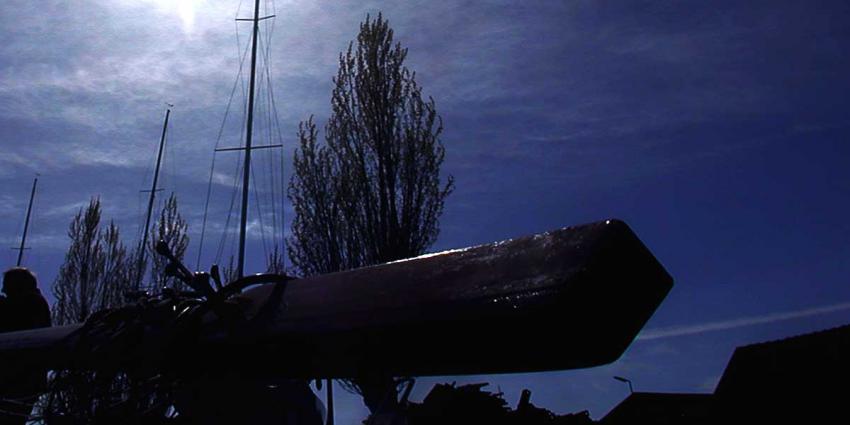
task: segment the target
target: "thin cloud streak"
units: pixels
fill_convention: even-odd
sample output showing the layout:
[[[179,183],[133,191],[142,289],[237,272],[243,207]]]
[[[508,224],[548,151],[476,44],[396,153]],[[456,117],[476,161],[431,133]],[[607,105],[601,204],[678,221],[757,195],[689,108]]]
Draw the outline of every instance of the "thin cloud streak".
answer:
[[[726,330],[795,319],[831,313],[847,310],[850,310],[850,302],[790,312],[777,313],[760,316],[756,316],[724,321],[710,322],[700,324],[684,326],[680,326],[652,329],[642,332],[638,335],[637,340],[643,341],[700,334],[707,332]]]

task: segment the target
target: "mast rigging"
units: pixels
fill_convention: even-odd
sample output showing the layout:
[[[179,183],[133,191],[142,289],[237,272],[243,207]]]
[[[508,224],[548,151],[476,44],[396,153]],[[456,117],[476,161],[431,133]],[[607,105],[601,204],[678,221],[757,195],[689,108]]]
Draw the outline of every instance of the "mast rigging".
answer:
[[[254,18],[235,19],[239,21],[253,21],[252,35],[251,58],[248,99],[245,146],[237,148],[217,148],[216,152],[245,150],[244,158],[242,188],[241,207],[239,237],[239,246],[237,262],[237,277],[244,277],[244,267],[246,240],[248,205],[250,187],[251,161],[251,151],[255,149],[274,148],[283,146],[279,144],[252,147],[256,75],[257,52],[259,29],[259,21],[275,17],[275,14],[259,18],[260,7],[259,0],[255,0]]]
[[[16,249],[19,251],[16,263],[16,267],[20,267],[22,263],[23,253],[25,249],[25,243],[26,241],[31,213],[38,180],[38,177],[35,177],[32,186],[30,199],[28,205],[24,227],[20,247]]]
[[[158,180],[166,134],[168,122],[170,114],[170,106],[166,113],[160,140],[157,158],[152,185],[150,192],[144,228],[143,232],[143,236],[139,244],[139,251],[137,263],[137,274],[134,289],[138,290],[141,285],[141,281],[144,274],[143,267],[146,249],[146,244],[149,233],[149,229],[155,197],[155,193],[160,189],[157,189]]]
[[[216,256],[216,262],[220,261],[228,236],[229,223],[234,214],[237,196],[241,198],[239,220],[237,261],[234,267],[234,277],[246,276],[245,265],[247,246],[247,229],[249,210],[250,191],[253,189],[262,237],[264,251],[268,254],[268,250],[265,245],[264,216],[260,206],[260,199],[256,182],[252,185],[252,180],[258,179],[251,167],[256,160],[253,154],[253,150],[259,150],[282,147],[282,143],[272,143],[272,132],[277,124],[277,136],[282,139],[271,87],[271,81],[268,68],[269,63],[268,45],[262,50],[263,58],[259,58],[260,46],[265,37],[271,37],[260,32],[259,22],[277,16],[273,14],[261,17],[259,0],[255,0],[253,18],[235,18],[236,21],[252,21],[251,37],[245,47],[244,53],[240,53],[241,58],[237,80],[234,84],[222,124],[217,139],[209,178],[197,260],[198,265],[203,252],[203,246],[212,188],[217,152],[230,152],[245,151],[237,166],[230,205]],[[248,93],[243,124],[244,132],[240,132],[245,141],[243,146],[219,147],[219,142],[226,124],[234,94],[239,84],[239,79],[242,75],[243,64],[250,50],[251,60]],[[254,136],[255,118],[262,120],[268,118],[269,142],[255,146]],[[274,199],[274,175],[271,179],[273,225],[277,234],[277,212]],[[268,105],[264,105],[264,96],[258,92],[263,92],[264,76],[269,99]],[[258,74],[257,68],[261,59],[264,60],[265,71]],[[241,196],[238,194],[241,176]],[[281,240],[283,239],[281,219]],[[271,175],[275,174],[272,166]],[[281,165],[284,158],[281,154]],[[282,171],[279,178],[283,179]]]

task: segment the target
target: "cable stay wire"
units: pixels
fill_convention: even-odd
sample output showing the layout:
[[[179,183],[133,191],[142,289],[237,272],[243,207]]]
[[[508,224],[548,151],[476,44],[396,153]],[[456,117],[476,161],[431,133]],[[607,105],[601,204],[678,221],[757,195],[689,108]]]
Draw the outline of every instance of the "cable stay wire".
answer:
[[[169,133],[173,134],[173,130],[166,133],[166,144],[167,154],[164,159],[166,163],[166,169],[170,171],[170,177],[166,172],[168,185],[171,189],[170,192],[176,194],[180,193],[180,181],[177,174],[177,159],[175,143],[168,143]],[[176,123],[178,126],[179,131],[179,123]],[[171,181],[168,181],[169,176]]]
[[[140,241],[143,236],[145,217],[146,200],[147,196],[145,196],[147,190],[139,190],[138,195],[138,205],[136,217],[137,217],[137,232],[135,240]],[[154,150],[148,158],[141,182],[138,187],[144,187],[152,176],[156,160],[156,150]]]
[[[35,231],[38,227],[41,205],[40,200],[41,197],[36,194],[33,199],[28,232],[28,239],[31,245],[33,242],[38,243],[37,235]],[[41,264],[41,257],[36,249],[30,249],[28,256],[24,256],[29,260],[26,262],[32,266]]]
[[[264,157],[255,160],[260,170],[255,167],[248,171],[253,180],[247,190],[253,193],[254,208],[260,230],[260,237],[264,254],[268,259],[271,244],[284,248],[285,224],[283,199],[284,175],[283,171],[284,155],[282,148],[277,151],[273,149],[266,152],[256,152]],[[258,30],[257,38],[260,70],[257,76],[255,114],[259,119],[254,130],[255,139],[267,141],[267,146],[274,146],[276,137],[282,146],[282,131],[273,89],[273,81],[271,77],[271,38],[275,28],[273,19],[268,25],[264,25]],[[248,50],[252,47],[250,37],[243,51],[238,22],[235,30],[237,46],[243,52],[238,74],[233,86],[224,119],[216,141],[216,148],[218,150],[235,94],[237,85],[239,85],[243,96],[243,110],[242,129],[238,146],[245,147],[248,100],[249,96],[244,68]],[[234,213],[237,202],[237,192],[243,182],[240,176],[245,173],[243,156],[241,154],[236,163],[230,202],[216,253],[216,263],[221,261],[228,246],[233,250],[236,240],[231,234],[231,225],[235,226]],[[212,195],[212,183],[214,179],[218,153],[214,153],[210,171],[197,259],[198,269],[202,255]],[[271,8],[273,16],[276,11],[276,3],[266,0],[262,6],[267,13]],[[241,11],[241,0],[235,14],[238,20]],[[271,221],[271,238],[268,237],[267,227]],[[268,168],[267,172],[262,171],[264,165]],[[261,173],[261,178],[257,178],[257,173]]]
[[[280,184],[279,188],[281,196],[280,239],[280,244],[283,258],[285,259],[285,198],[283,191],[285,186],[284,169],[284,164],[285,153],[282,148],[279,152],[280,158]],[[273,85],[269,84],[268,88],[270,101],[271,115],[274,120],[273,127],[276,130],[278,142],[282,145],[284,140],[280,123],[279,115]],[[273,19],[269,26],[268,40],[266,51],[266,71],[269,80],[271,80],[270,39],[274,32],[276,21]],[[273,15],[276,14],[276,3],[272,0]],[[278,202],[274,201],[275,205]]]
[[[270,82],[267,86],[268,108],[268,134],[269,144],[273,144],[276,135],[278,144],[283,144],[283,137],[273,84],[271,84],[271,44],[270,40],[274,31],[276,21],[272,20],[267,31],[267,40],[264,51],[263,49],[266,79]],[[274,233],[281,250],[281,254],[285,261],[285,198],[283,191],[285,186],[284,175],[285,154],[282,148],[278,152],[280,160],[280,174],[276,172],[277,168],[273,163],[273,158],[269,157],[271,171],[270,176],[272,180],[270,201],[277,217],[276,213],[278,202],[275,195],[280,191],[280,211],[279,226],[276,218]],[[276,14],[276,5],[272,0],[273,14]]]
[[[216,149],[220,147],[221,140],[223,135],[233,102],[237,88],[242,81],[244,65],[250,46],[246,45],[243,52],[240,44],[238,51],[241,55],[238,71],[231,90],[222,121],[217,135],[210,168],[207,192],[205,201],[201,232],[199,238],[199,244],[196,265],[196,269],[200,271],[200,264],[202,255],[209,210],[217,153]],[[220,253],[216,258],[217,263],[220,259]],[[224,231],[228,231],[226,225]],[[238,39],[238,30],[237,32],[237,41]]]
[[[230,229],[230,224],[233,214],[237,197],[242,180],[243,160],[243,156],[237,155],[237,165],[234,176],[231,192],[231,200],[222,234],[216,259],[216,262],[220,262],[223,255],[223,251],[227,241]],[[247,103],[243,101],[243,114],[240,128],[245,128],[247,120]],[[245,135],[245,131],[240,131],[239,147],[246,147]],[[235,237],[230,241],[230,253],[234,251]]]
[[[265,181],[257,178],[256,167],[253,167],[250,171],[253,184],[250,189],[253,193],[256,215],[259,222],[261,243],[263,248],[264,258],[268,258],[268,251],[267,240],[265,232],[265,226],[263,208],[259,193]],[[261,119],[256,123],[258,124],[255,128],[255,133],[261,133],[263,129],[262,120],[264,118],[263,109],[264,111],[263,96],[257,96],[255,107],[259,113],[255,114]],[[262,92],[264,83],[263,74],[260,73],[257,80],[257,91]],[[256,165],[262,165],[261,158],[257,158]],[[262,44],[262,37],[258,37],[258,43]],[[258,49],[262,52],[262,48]]]
[[[215,262],[220,263],[223,256],[224,247],[226,246],[227,238],[229,233],[230,223],[235,205],[238,191],[234,189],[231,192],[231,198],[229,206],[229,210],[222,231],[222,236],[217,251]],[[237,188],[241,179],[242,163],[242,159],[241,157],[237,159],[237,165],[235,173],[233,188]],[[232,251],[232,240],[231,242],[231,253]]]
[[[166,202],[166,187],[171,188],[170,193],[177,193],[176,184],[177,180],[174,166],[176,157],[172,143],[169,143],[169,136],[170,132],[166,132],[164,143],[165,152],[162,159],[161,174],[159,187],[155,189],[161,192],[161,196],[155,196],[155,207],[152,213],[151,219],[153,227],[150,234],[153,239],[158,238],[157,232],[160,225],[161,214]],[[151,240],[145,242],[152,248],[154,244]]]
[[[268,145],[274,144],[274,122],[272,116],[273,110],[273,85],[271,82],[270,40],[266,42],[264,51],[265,55],[264,67],[267,83],[265,113],[266,111],[267,129],[267,141]],[[272,213],[272,234],[275,241],[274,245],[278,245],[277,237],[278,233],[278,223],[277,204],[276,197],[278,190],[276,183],[276,179],[277,171],[274,162],[275,152],[270,152],[266,155],[268,168],[268,197]],[[268,31],[268,35],[269,39],[273,29]]]
[[[266,142],[268,146],[272,145],[274,141],[272,137],[271,118],[271,103],[268,99],[269,88],[271,87],[271,79],[268,70],[269,66],[268,53],[268,42],[265,42],[263,50],[264,54],[263,69],[267,71],[261,74],[261,84],[265,76],[265,90],[266,96],[260,96],[261,115],[265,120],[265,128]],[[265,163],[268,167],[268,171],[265,174],[264,184],[267,190],[263,191],[266,195],[266,201],[270,203],[272,235],[271,240],[273,241],[277,233],[277,209],[274,201],[276,189],[274,182],[275,169],[272,167],[274,152],[269,151],[264,154]],[[266,246],[265,235],[263,231],[264,243],[264,247],[266,258],[269,258],[269,250]],[[258,204],[261,201],[257,200]]]
[[[268,258],[268,250],[266,237],[262,209],[257,187],[255,184],[252,188],[255,201],[256,205],[256,214],[258,218],[260,233],[264,254],[264,258]],[[250,170],[252,178],[256,180],[255,168]]]

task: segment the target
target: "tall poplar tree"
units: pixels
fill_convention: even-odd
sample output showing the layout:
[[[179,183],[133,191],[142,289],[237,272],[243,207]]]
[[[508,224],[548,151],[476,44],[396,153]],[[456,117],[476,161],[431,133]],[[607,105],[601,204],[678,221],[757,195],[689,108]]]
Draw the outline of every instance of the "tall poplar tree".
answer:
[[[111,222],[104,226],[101,222],[101,207],[100,198],[91,198],[87,208],[81,208],[72,220],[68,230],[70,245],[52,288],[55,301],[52,311],[54,326],[85,322],[91,315],[105,309],[117,307],[125,303],[124,294],[131,289],[136,275],[136,255],[122,244],[118,226]],[[90,423],[102,415],[102,411],[120,399],[125,390],[125,381],[115,376],[104,377],[88,371],[57,370],[52,372],[48,392],[40,401],[38,410],[44,423]]]
[[[101,206],[99,198],[92,198],[86,208],[79,211],[70,224],[68,234],[71,242],[64,261],[53,284],[53,294],[56,301],[53,307],[54,324],[59,325],[83,322],[91,314],[99,310],[122,305],[124,292],[128,290],[135,272],[131,254],[121,241],[119,228],[113,222],[101,227]]]
[[[369,17],[361,24],[357,38],[339,58],[339,68],[331,98],[332,113],[324,129],[324,143],[319,142],[317,128],[312,118],[300,123],[298,133],[300,145],[295,154],[293,175],[287,192],[295,211],[291,236],[287,240],[289,256],[296,271],[303,275],[314,275],[382,263],[423,254],[435,241],[439,232],[439,220],[446,198],[453,189],[453,177],[441,181],[440,170],[445,153],[440,137],[443,127],[433,99],[424,97],[413,72],[404,65],[408,50],[393,40],[393,31],[380,14],[374,20]],[[396,397],[394,381],[376,374],[352,381],[352,387],[361,392],[372,413],[394,410]]]

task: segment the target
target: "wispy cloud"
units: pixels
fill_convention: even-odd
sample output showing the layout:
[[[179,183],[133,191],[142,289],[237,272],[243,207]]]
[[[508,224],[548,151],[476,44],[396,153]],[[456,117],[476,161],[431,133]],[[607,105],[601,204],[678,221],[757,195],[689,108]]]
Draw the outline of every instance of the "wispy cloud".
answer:
[[[72,216],[84,208],[89,205],[89,199],[84,201],[77,201],[67,204],[54,206],[49,208],[44,214],[45,217],[67,217]]]
[[[710,322],[692,325],[678,326],[650,329],[640,333],[637,339],[642,341],[699,334],[707,332],[726,330],[796,319],[848,310],[850,310],[850,302],[837,304],[795,311],[777,313],[759,316],[754,316],[722,321]]]
[[[61,234],[30,234],[27,238],[27,248],[36,246],[40,249],[50,248],[59,249],[64,248],[68,246],[68,239],[66,235],[59,233]],[[6,236],[0,237],[0,245],[4,246],[8,246],[13,249],[21,243],[20,235],[15,236]]]

